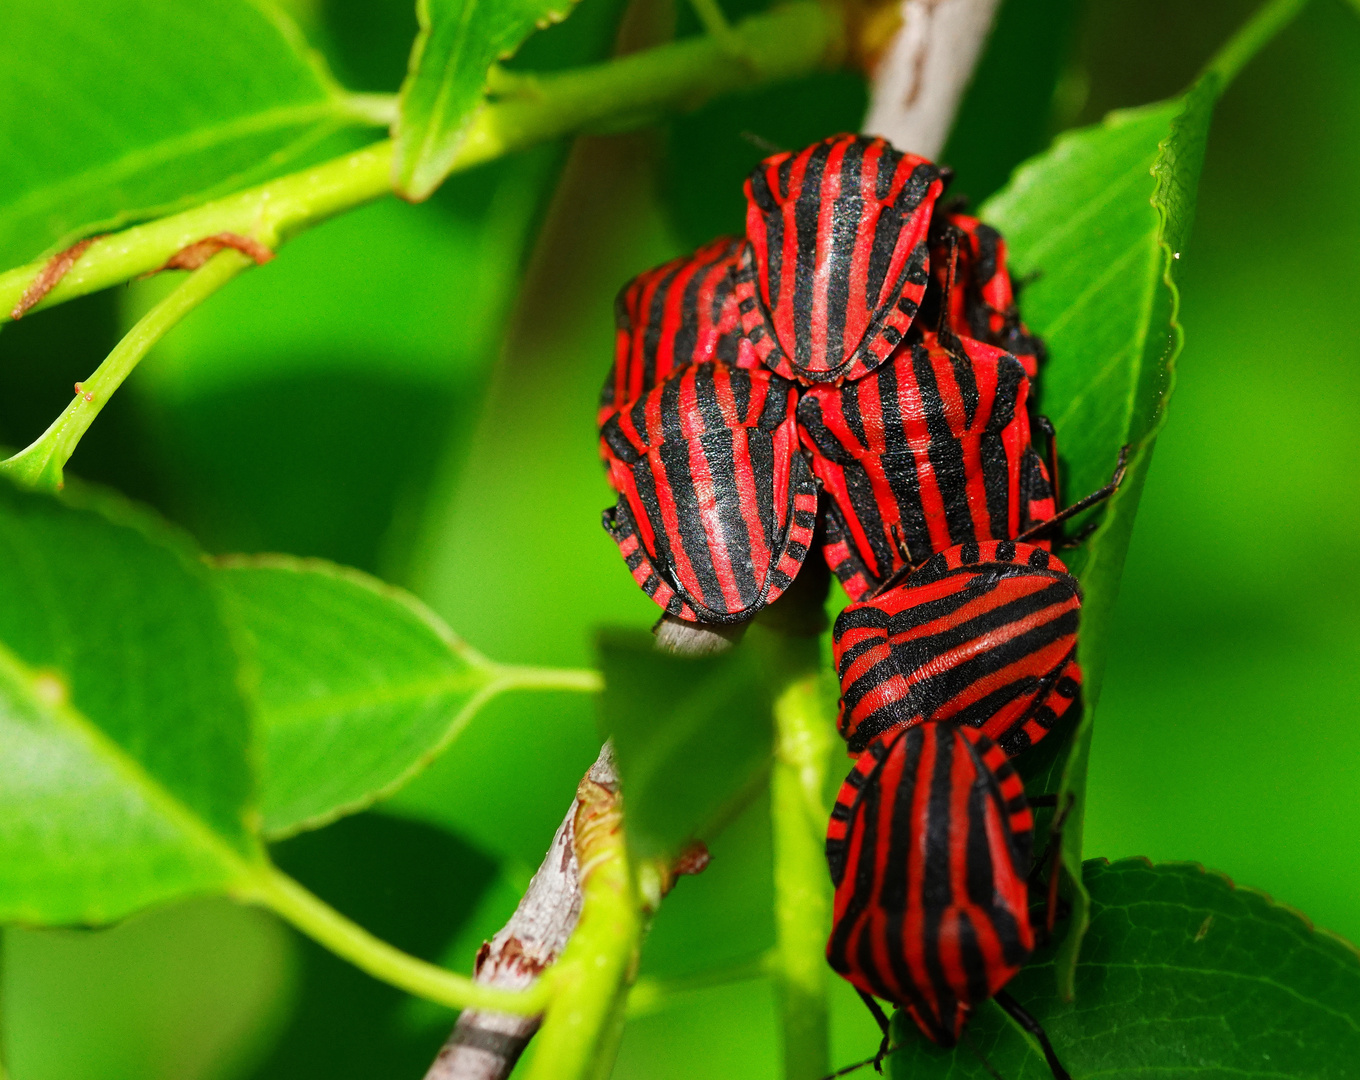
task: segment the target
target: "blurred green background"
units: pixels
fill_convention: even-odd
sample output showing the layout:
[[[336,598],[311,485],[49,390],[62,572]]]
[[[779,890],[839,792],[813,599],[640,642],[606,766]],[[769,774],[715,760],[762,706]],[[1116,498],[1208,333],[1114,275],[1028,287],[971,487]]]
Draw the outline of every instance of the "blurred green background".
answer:
[[[504,661],[588,664],[593,630],[606,623],[645,627],[656,617],[597,524],[608,495],[595,457],[592,405],[610,359],[612,294],[629,275],[741,223],[740,180],[762,153],[743,133],[789,148],[860,121],[864,87],[842,74],[721,103],[640,134],[548,148],[458,177],[419,208],[388,199],[304,235],[175,330],[98,420],[71,468],[154,504],[216,551],[281,550],[354,564],[415,589],[477,647]],[[1319,925],[1360,941],[1360,663],[1360,353],[1354,321],[1360,299],[1360,19],[1336,0],[1317,0],[1224,97],[1212,132],[1182,296],[1187,343],[1132,544],[1093,751],[1087,854],[1201,861],[1306,912]],[[449,1028],[450,1016],[366,978],[263,914],[203,900],[145,914],[107,931],[7,931],[3,971],[4,1045],[14,1079],[420,1077]],[[424,776],[379,809],[277,846],[279,863],[342,910],[407,950],[468,970],[477,946],[511,910],[599,744],[590,703],[561,694],[500,700]],[[1253,5],[1247,0],[1009,0],[944,158],[958,169],[955,189],[981,199],[1057,130],[1178,91]],[[667,899],[645,952],[644,974],[683,976],[744,959],[770,945],[768,818],[757,805],[715,843],[713,866]],[[35,315],[0,334],[0,442],[21,445],[37,435],[162,284],[151,280]],[[696,992],[628,1026],[616,1077],[774,1077],[778,1057],[769,989],[747,984]],[[299,0],[289,6],[348,86],[390,92],[399,83],[415,22],[408,0]],[[620,4],[585,0],[572,20],[534,39],[515,63],[530,68],[575,63],[607,52]],[[838,982],[834,1047],[839,1062],[873,1052],[873,1024]]]

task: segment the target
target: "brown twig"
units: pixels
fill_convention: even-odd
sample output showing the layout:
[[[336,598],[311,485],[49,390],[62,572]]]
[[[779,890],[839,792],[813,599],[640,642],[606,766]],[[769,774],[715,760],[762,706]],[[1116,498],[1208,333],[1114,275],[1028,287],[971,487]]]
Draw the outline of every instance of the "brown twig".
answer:
[[[959,104],[987,40],[999,0],[901,0],[901,28],[874,71],[870,107],[862,130],[886,137],[899,149],[935,158],[943,148]]]
[[[515,990],[526,988],[561,953],[577,924],[581,907],[580,871],[576,851],[576,825],[578,813],[585,804],[582,790],[587,784],[617,793],[619,782],[611,745],[607,742],[585,777],[540,866],[514,914],[492,941],[483,945],[476,960],[474,980],[480,984]],[[540,1018],[465,1009],[427,1074],[425,1080],[504,1080],[540,1025]]]
[[[476,982],[508,989],[523,989],[560,955],[579,920],[582,898],[579,853],[588,821],[600,820],[598,788],[616,796],[620,786],[611,744],[607,742],[585,777],[544,858],[514,914],[497,935],[478,952],[474,976]],[[505,1080],[539,1027],[541,1018],[465,1009],[424,1080]],[[693,655],[725,651],[740,637],[740,631],[718,633],[700,624],[685,624],[664,633],[665,619],[656,628],[658,650]],[[702,873],[709,861],[708,849],[699,841],[685,848],[660,882],[663,895],[679,875]]]

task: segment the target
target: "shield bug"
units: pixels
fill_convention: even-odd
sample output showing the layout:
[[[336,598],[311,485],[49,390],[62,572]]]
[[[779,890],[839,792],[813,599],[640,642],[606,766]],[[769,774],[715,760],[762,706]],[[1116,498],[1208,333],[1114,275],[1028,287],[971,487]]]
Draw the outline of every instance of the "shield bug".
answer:
[[[602,427],[617,410],[626,409],[675,372],[691,364],[711,360],[736,366],[740,350],[741,334],[732,276],[743,241],[732,237],[720,237],[688,256],[678,258],[637,276],[620,291],[615,302],[615,362],[601,393],[598,427]]]
[[[823,140],[800,152],[779,154],[765,160],[747,179],[747,240],[734,281],[743,330],[760,361],[785,378],[816,383],[858,378],[883,363],[905,335],[919,308],[929,277],[928,233],[933,205],[945,186],[940,169],[924,159],[895,151],[885,139],[842,134]]]
[[[1032,954],[1035,937],[1029,914],[1029,885],[1033,822],[1022,783],[1002,750],[978,731],[932,722],[887,732],[870,742],[841,787],[827,830],[826,853],[834,885],[833,924],[826,951],[831,967],[856,987],[886,1029],[886,1019],[872,998],[887,1000],[905,1009],[926,1037],[947,1048],[959,1042],[972,1011],[991,996],[1037,1036],[1056,1080],[1069,1080],[1041,1027],[1002,990]]]
[[[621,496],[617,505],[604,513],[604,526],[617,543],[639,585],[670,614],[686,620],[724,623],[746,620],[788,588],[806,557],[816,520],[817,496],[810,470],[798,447],[795,413],[796,385],[763,369],[746,370],[708,361],[685,367],[631,406],[610,416],[603,429],[610,483]]]
[[[1031,380],[1036,378],[1045,354],[1040,339],[1028,331],[1019,317],[1012,280],[1007,265],[1007,247],[1000,233],[976,218],[941,207],[932,220],[929,242],[932,281],[921,316],[930,325],[936,325],[943,315],[954,333],[1005,349],[1020,360]],[[936,305],[947,304],[948,310],[942,314]]]
[[[946,341],[926,333],[919,341],[903,346],[889,362],[858,381],[808,388],[797,409],[804,445],[813,452],[813,468],[829,498],[824,553],[851,598],[856,600],[903,567],[923,562],[936,552],[958,544],[1013,538],[1037,520],[1052,518],[1052,497],[1044,465],[1031,448],[1027,400],[1030,384],[1020,361],[1002,350],[967,338]]]
[[[938,553],[891,588],[842,610],[833,629],[833,648],[842,694],[838,727],[852,752],[859,752],[882,732],[927,721],[946,721],[981,732],[1013,757],[1041,739],[1079,700],[1081,673],[1076,654],[1081,592],[1077,583],[1058,559],[1038,546],[1002,541],[966,544]]]

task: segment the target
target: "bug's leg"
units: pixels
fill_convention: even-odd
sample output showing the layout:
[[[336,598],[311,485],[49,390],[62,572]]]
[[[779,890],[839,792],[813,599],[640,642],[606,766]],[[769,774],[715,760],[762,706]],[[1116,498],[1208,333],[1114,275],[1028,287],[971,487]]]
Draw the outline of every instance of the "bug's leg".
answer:
[[[1048,871],[1045,911],[1045,930],[1048,935],[1052,934],[1059,906],[1058,886],[1060,881],[1062,829],[1065,819],[1075,802],[1075,798],[1070,798],[1066,806],[1058,811],[1049,827],[1047,840],[1043,853],[1034,861],[1028,883],[1032,889],[1042,882],[1041,871],[1047,865]],[[1059,795],[1039,795],[1028,800],[1031,807],[1057,806]]]
[[[882,1055],[878,1055],[844,1067],[822,1078],[822,1080],[834,1080],[851,1074],[869,1065],[873,1065],[881,1070]],[[892,1047],[887,1050],[887,1055],[895,1052],[899,1047]]]
[[[856,990],[860,997],[875,1019],[882,1033],[882,1039],[878,1052],[872,1061],[876,1072],[882,1073],[882,1060],[888,1054],[890,1045],[890,1021],[886,1014],[874,997],[862,990]]]
[[[1060,511],[1051,518],[1034,526],[1014,538],[1018,542],[1026,542],[1046,532],[1063,521],[1107,499],[1116,492],[1124,479],[1129,448],[1127,444],[1120,449],[1115,470],[1108,484]]]
[[[1045,437],[1046,443],[1045,463],[1049,474],[1049,480],[1054,500],[1055,510],[1059,509],[1061,504],[1061,490],[1059,478],[1059,468],[1060,464],[1057,445],[1057,432],[1051,421],[1046,415],[1040,414],[1035,418],[1035,425]]]
[[[1067,549],[1078,547],[1086,541],[1099,527],[1100,521],[1093,521],[1082,527],[1075,535],[1064,538],[1054,546],[1058,548]]]
[[[1070,1076],[1059,1060],[1043,1028],[1008,992],[1001,990],[994,995],[994,1000],[1023,1028],[1038,1041],[1055,1080],[1071,1080]]]

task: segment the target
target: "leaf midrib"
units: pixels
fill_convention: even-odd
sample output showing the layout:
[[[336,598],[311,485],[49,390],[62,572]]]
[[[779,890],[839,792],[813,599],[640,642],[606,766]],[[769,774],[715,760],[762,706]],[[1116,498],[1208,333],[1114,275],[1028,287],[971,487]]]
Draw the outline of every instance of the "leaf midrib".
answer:
[[[286,707],[262,708],[262,715],[271,729],[336,713],[406,703],[419,698],[471,690],[475,692],[500,681],[503,677],[497,670],[472,668],[464,671],[393,685],[368,688],[343,694],[332,694],[303,700]]]
[[[469,39],[467,31],[480,0],[466,0],[458,29],[454,36],[455,47],[450,51],[447,61],[443,67],[427,120],[427,127],[419,144],[417,163],[424,162],[440,142],[439,135],[455,81],[454,74]],[[433,27],[430,32],[432,40],[434,35]],[[456,138],[457,131],[449,133]]]
[[[170,791],[84,713],[67,703],[55,704],[44,699],[36,690],[36,675],[4,643],[0,641],[0,673],[25,694],[34,710],[85,743],[99,759],[105,761],[134,788],[143,793],[149,803],[190,840],[206,850],[243,879],[258,871],[259,859],[252,861],[247,854],[234,847],[215,831],[192,809]],[[69,686],[69,679],[60,671],[64,686]],[[254,841],[249,833],[243,833],[244,838]]]

